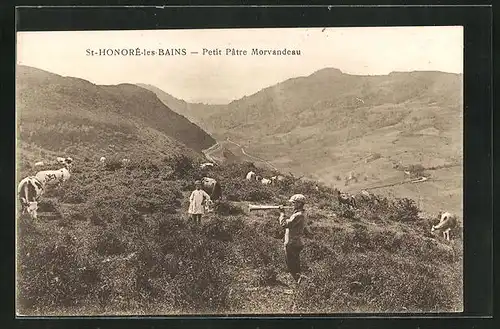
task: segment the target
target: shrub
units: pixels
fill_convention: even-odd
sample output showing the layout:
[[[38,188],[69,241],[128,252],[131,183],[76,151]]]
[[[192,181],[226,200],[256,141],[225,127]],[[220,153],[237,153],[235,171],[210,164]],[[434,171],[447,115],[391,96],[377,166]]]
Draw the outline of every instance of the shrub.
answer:
[[[232,241],[233,237],[228,230],[225,223],[219,218],[209,220],[208,222],[203,223],[202,228],[203,233],[209,238],[221,241]]]
[[[277,276],[277,272],[274,266],[272,266],[268,265],[257,269],[257,276],[255,281],[256,285],[261,286],[270,286],[277,285],[278,283]]]
[[[73,238],[67,235],[55,236],[45,236],[45,240],[35,239],[33,235],[29,234],[23,236],[19,243],[18,276],[18,303],[20,312],[26,314],[51,310],[56,310],[61,307],[70,307],[80,305],[82,301],[92,293],[89,287],[91,279],[88,272],[83,270],[84,266],[79,262],[79,254]]]
[[[122,168],[122,166],[123,166],[121,161],[117,159],[108,159],[105,164],[105,169],[109,171],[115,171]]]
[[[414,200],[406,198],[400,199],[398,198],[392,202],[387,218],[390,220],[405,222],[417,221],[419,218],[418,213],[419,215],[419,210],[414,201]]]
[[[257,182],[253,181],[242,180],[241,178],[232,178],[234,179],[229,179],[224,182],[224,194],[226,195],[226,199],[232,201],[269,201],[273,199],[273,192],[271,187],[265,186]]]
[[[98,254],[103,255],[117,255],[122,253],[126,251],[126,246],[122,240],[116,236],[116,234],[109,232],[105,232],[100,234],[97,238],[97,243],[95,247]]]
[[[366,257],[360,257],[355,254],[329,254],[328,258],[317,265],[306,285],[301,285],[295,299],[295,303],[300,311],[329,312],[342,311],[358,312],[362,311],[371,312],[426,312],[452,310],[457,303],[456,296],[460,295],[460,273],[453,271],[447,279],[452,280],[445,285],[438,278],[449,270],[417,263],[412,259],[389,256],[382,253],[369,252]],[[377,263],[377,267],[372,266]],[[327,284],[332,282],[336,284]]]
[[[220,201],[217,207],[217,213],[221,215],[236,215],[244,213],[243,209],[241,207],[234,205],[229,202],[225,201]]]

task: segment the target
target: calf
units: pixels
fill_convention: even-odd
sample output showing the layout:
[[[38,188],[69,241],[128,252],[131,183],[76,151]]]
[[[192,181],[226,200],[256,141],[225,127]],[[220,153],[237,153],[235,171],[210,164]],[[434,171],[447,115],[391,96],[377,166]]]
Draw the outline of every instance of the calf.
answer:
[[[32,219],[37,220],[38,201],[44,192],[43,185],[35,176],[30,176],[25,178],[19,183],[18,188],[18,196],[21,203],[22,209],[22,214],[26,213],[26,212],[30,215]]]
[[[42,171],[38,172],[35,176],[42,184],[44,187],[48,185],[60,185],[62,184],[70,178],[70,174],[67,168],[62,168],[58,170],[50,170]]]
[[[433,225],[431,229],[431,233],[437,230],[442,232],[443,233],[443,237],[448,241],[450,241],[450,231],[456,227],[458,223],[455,215],[452,214],[448,212],[444,212],[439,214],[440,221],[437,225]]]
[[[261,183],[264,185],[270,185],[272,181],[271,180],[266,178],[262,178]]]

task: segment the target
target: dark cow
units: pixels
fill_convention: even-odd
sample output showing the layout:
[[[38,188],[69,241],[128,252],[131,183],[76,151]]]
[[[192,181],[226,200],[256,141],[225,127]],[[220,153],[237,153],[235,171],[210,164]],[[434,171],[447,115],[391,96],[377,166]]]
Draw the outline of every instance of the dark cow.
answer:
[[[222,190],[221,186],[219,182],[212,178],[206,177],[205,177],[201,180],[203,185],[203,190],[209,194],[212,201],[216,201],[220,199],[222,195]]]
[[[354,196],[346,193],[343,193],[338,190],[336,190],[337,192],[337,199],[340,205],[346,205],[350,208],[356,208],[356,201]]]

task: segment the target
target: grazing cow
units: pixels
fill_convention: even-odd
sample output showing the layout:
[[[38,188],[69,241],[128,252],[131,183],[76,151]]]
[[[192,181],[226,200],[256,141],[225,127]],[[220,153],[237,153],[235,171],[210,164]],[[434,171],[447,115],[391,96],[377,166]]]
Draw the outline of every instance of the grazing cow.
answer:
[[[372,196],[368,191],[364,190],[362,190],[360,194],[361,194],[362,198],[366,200],[371,200]]]
[[[271,177],[271,180],[273,185],[278,183],[284,180],[285,178],[285,177],[281,175],[279,175]]]
[[[256,179],[255,178],[256,176],[255,172],[251,171],[247,173],[246,178],[248,180]]]
[[[25,178],[19,183],[18,188],[18,196],[20,200],[22,208],[22,214],[26,213],[26,212],[30,215],[32,219],[37,220],[38,201],[44,192],[43,185],[35,176],[30,176]]]
[[[213,167],[214,165],[214,164],[209,162],[207,163],[202,163],[200,166],[201,169],[205,169],[209,167]]]
[[[35,167],[44,166],[44,162],[42,161],[40,162],[36,162],[34,165]]]
[[[354,196],[346,193],[340,192],[338,189],[337,192],[337,199],[339,203],[339,204],[346,205],[350,208],[355,208],[356,206],[356,201]]]
[[[456,216],[452,214],[449,212],[445,212],[443,213],[439,213],[440,222],[436,225],[433,225],[431,229],[431,233],[437,230],[442,232],[443,233],[443,237],[448,241],[450,241],[450,231],[457,226],[458,222]]]
[[[202,182],[203,190],[209,194],[211,199],[211,200],[215,201],[220,199],[222,195],[222,191],[221,186],[219,182],[212,178],[207,177],[203,177]]]
[[[101,157],[99,161],[102,163],[103,163],[107,160],[106,159],[105,157]]]
[[[67,168],[62,168],[58,170],[50,170],[42,171],[38,172],[35,176],[42,184],[44,187],[48,185],[60,185],[66,181],[70,179],[70,174]]]
[[[264,185],[269,185],[273,182],[271,180],[266,178],[262,178],[261,183]]]
[[[57,162],[63,165],[68,168],[71,167],[72,163],[73,163],[73,159],[70,157],[57,157]]]

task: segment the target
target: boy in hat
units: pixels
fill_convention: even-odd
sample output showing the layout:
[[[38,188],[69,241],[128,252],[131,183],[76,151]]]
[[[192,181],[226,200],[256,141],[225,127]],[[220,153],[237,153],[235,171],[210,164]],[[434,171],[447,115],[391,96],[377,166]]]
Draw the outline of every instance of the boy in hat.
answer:
[[[289,200],[295,210],[289,219],[285,219],[284,208],[280,207],[280,213],[279,222],[282,227],[286,228],[284,242],[284,247],[287,267],[295,282],[300,283],[303,277],[301,274],[300,261],[300,253],[304,246],[302,239],[306,222],[306,215],[304,210],[305,196],[301,194],[294,194]]]

